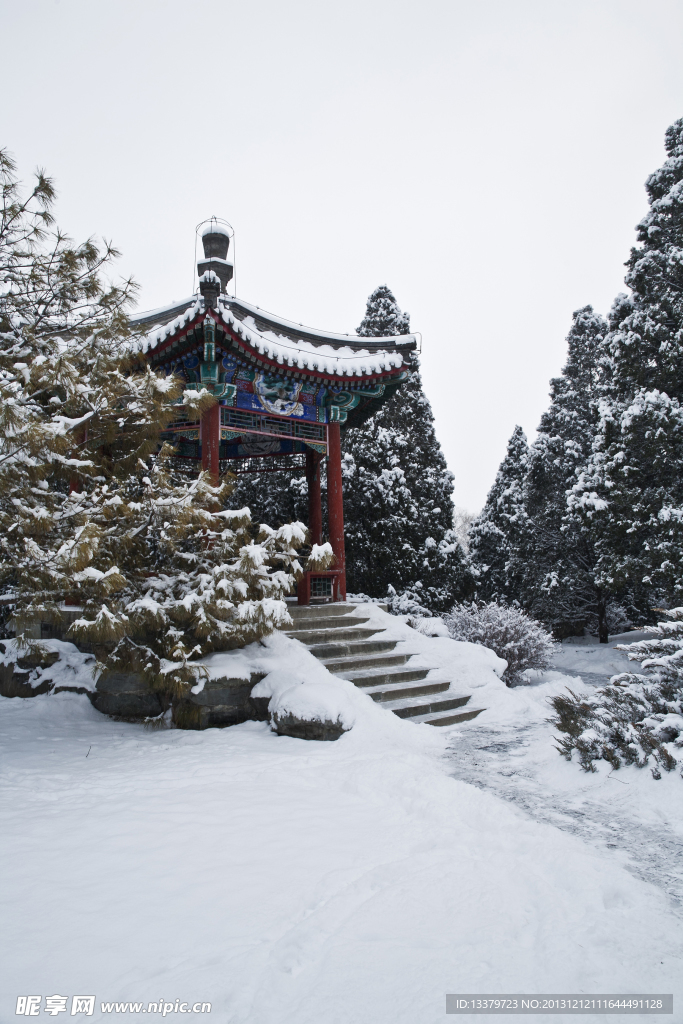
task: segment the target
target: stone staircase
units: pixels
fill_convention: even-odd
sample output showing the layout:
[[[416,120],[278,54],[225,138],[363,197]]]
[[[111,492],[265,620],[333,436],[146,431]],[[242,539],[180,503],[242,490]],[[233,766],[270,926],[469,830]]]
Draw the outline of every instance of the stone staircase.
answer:
[[[448,681],[425,681],[430,669],[410,667],[411,654],[394,653],[397,641],[374,639],[382,631],[364,625],[370,620],[363,616],[363,606],[343,603],[313,606],[287,605],[293,621],[293,629],[287,631],[287,635],[299,640],[333,673],[352,682],[384,707],[400,717],[437,726],[446,726],[475,718],[483,709],[463,710],[470,700],[469,696],[455,697],[447,694],[450,685]]]

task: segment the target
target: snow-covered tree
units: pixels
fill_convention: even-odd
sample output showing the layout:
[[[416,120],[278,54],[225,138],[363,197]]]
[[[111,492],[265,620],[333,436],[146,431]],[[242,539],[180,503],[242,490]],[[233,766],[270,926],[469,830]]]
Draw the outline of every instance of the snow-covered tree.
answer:
[[[298,520],[306,520],[308,513],[308,493],[306,477],[302,472],[298,474],[285,470],[277,470],[268,472],[238,474],[231,496],[231,502],[237,506],[245,506],[250,509],[253,522],[258,523],[264,522],[275,526]],[[269,460],[263,459],[265,470]]]
[[[528,470],[529,449],[526,437],[521,427],[516,426],[509,440],[506,453],[482,511],[470,528],[470,557],[476,573],[476,591],[481,600],[513,603],[519,600],[525,575],[524,554],[528,546],[528,522],[526,510],[525,483]]]
[[[300,569],[295,553],[307,537],[301,522],[273,531],[264,525],[254,539],[248,511],[224,508],[231,489],[225,481],[216,486],[205,474],[193,481],[173,480],[170,448],[160,448],[160,433],[176,415],[180,400],[197,415],[216,401],[207,391],[181,391],[181,381],[155,373],[132,360],[127,311],[134,289],[132,281],[110,286],[103,277],[116,253],[110,245],[101,249],[91,240],[78,247],[52,227],[53,184],[41,173],[29,196],[23,196],[9,155],[0,154],[3,195],[0,252],[0,594],[18,632],[39,620],[60,620],[63,601],[82,606],[83,614],[70,630],[76,641],[93,645],[106,664],[136,668],[169,694],[197,678],[201,654],[253,640],[288,620],[283,598]],[[311,567],[327,567],[332,556],[329,545],[313,549]]]
[[[573,508],[588,522],[597,542],[597,584],[608,593],[629,590],[645,615],[655,603],[677,603],[683,593],[683,343],[683,118],[666,130],[667,161],[645,182],[651,208],[637,228],[639,245],[632,249],[625,280],[632,294],[618,298],[610,314],[610,330],[605,347],[603,395],[594,452],[574,491]]]
[[[423,391],[418,361],[415,356],[410,367],[410,378],[365,425],[345,431],[342,440],[348,589],[377,597],[385,596],[390,585],[397,593],[410,592],[420,605],[433,611],[444,610],[465,593],[469,582],[464,557],[453,528],[453,481],[435,433],[431,406]],[[366,312],[357,334],[368,337],[405,334],[409,332],[409,315],[400,310],[391,291],[382,285],[369,297]]]
[[[453,526],[456,536],[465,554],[469,554],[469,549],[470,539],[469,534],[473,523],[478,518],[478,514],[470,511],[463,507],[455,506]]]
[[[580,632],[584,625],[598,629],[600,641],[608,642],[608,595],[596,577],[598,557],[591,522],[568,506],[567,500],[591,456],[597,427],[602,347],[608,328],[608,323],[588,306],[573,313],[573,323],[567,338],[568,356],[561,376],[551,381],[551,405],[541,420],[537,439],[531,447],[525,484],[525,506],[529,524],[527,549],[522,556],[526,571],[519,595],[520,602],[536,617],[553,626],[557,633]]]
[[[263,524],[255,537],[249,510],[224,508],[231,487],[225,480],[214,487],[207,473],[190,483],[173,481],[173,449],[166,445],[150,462],[146,473],[131,474],[115,485],[105,483],[81,496],[80,504],[88,507],[90,522],[99,532],[99,546],[88,565],[80,591],[86,614],[72,625],[70,633],[77,641],[107,646],[107,664],[143,672],[152,686],[173,694],[181,694],[184,683],[195,683],[202,670],[197,661],[210,651],[239,647],[290,621],[284,600],[301,568],[296,553],[306,540],[306,527],[299,521],[274,530]],[[105,604],[87,597],[87,583],[109,565],[116,565],[117,585]],[[331,549],[316,549],[318,564],[328,565]]]
[[[603,759],[617,769],[624,763],[643,767],[653,760],[652,773],[655,779],[661,778],[660,767],[669,772],[683,762],[683,608],[675,608],[665,613],[669,619],[652,628],[652,638],[619,647],[630,659],[641,663],[642,673],[626,672],[613,677],[609,684],[587,697],[581,697],[570,691],[551,700],[556,716],[551,720],[561,733],[558,750],[569,761],[576,751],[581,768],[595,772],[595,761]]]
[[[401,311],[391,290],[385,285],[381,285],[368,297],[365,316],[357,329],[357,335],[368,337],[394,337],[410,333],[410,315],[406,311]]]
[[[158,432],[171,418],[169,399],[179,391],[174,380],[161,380],[147,370],[131,374],[123,355],[128,337],[126,310],[135,289],[131,281],[112,286],[101,275],[117,254],[110,245],[101,250],[91,239],[78,247],[52,227],[53,184],[40,172],[32,192],[23,196],[11,158],[3,151],[0,160],[3,199],[0,239],[0,522],[2,528],[0,578],[19,624],[28,618],[58,616],[57,604],[77,588],[76,576],[85,571],[99,542],[99,534],[74,496],[80,494],[86,480],[104,480],[130,473],[155,450]],[[114,572],[91,586],[104,600],[120,582]]]

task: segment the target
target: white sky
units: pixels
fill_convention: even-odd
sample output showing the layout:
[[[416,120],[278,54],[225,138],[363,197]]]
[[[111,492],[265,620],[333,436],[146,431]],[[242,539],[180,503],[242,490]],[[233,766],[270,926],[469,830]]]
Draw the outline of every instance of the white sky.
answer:
[[[532,437],[547,400],[549,378],[560,372],[572,310],[589,303],[605,314],[623,283],[624,264],[646,204],[643,181],[664,160],[663,132],[683,111],[683,3],[675,0],[350,0],[336,4],[314,0],[108,0],[0,0],[4,38],[0,143],[14,153],[25,177],[39,164],[55,178],[60,194],[56,220],[77,239],[92,234],[110,237],[122,251],[121,273],[132,272],[141,285],[140,308],[151,308],[190,294],[196,223],[213,213],[231,221],[237,232],[238,294],[268,310],[310,326],[344,332],[355,330],[373,287],[387,282],[424,339],[423,372],[441,443],[455,478],[455,503],[476,510],[482,505],[516,422]]]

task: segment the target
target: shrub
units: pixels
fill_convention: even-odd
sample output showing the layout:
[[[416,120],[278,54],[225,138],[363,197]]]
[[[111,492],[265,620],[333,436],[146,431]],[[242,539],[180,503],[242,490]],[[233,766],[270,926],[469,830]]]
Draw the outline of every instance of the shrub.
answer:
[[[569,761],[575,752],[584,771],[595,771],[595,761],[603,759],[617,769],[624,763],[644,767],[653,759],[651,769],[654,779],[661,778],[660,768],[670,771],[677,767],[683,748],[683,607],[664,612],[670,620],[652,628],[652,639],[642,640],[629,645],[617,645],[631,660],[640,662],[645,674],[625,673],[612,677],[608,686],[598,689],[594,695],[581,698],[571,691],[550,700],[556,715],[550,720],[564,736],[558,738],[558,751]]]
[[[442,616],[452,639],[475,643],[489,648],[509,663],[502,677],[508,686],[514,686],[524,682],[523,673],[528,669],[542,670],[549,666],[555,646],[552,637],[541,624],[518,609],[491,602],[483,605],[455,605],[451,612]]]
[[[429,617],[431,612],[420,599],[424,597],[420,592],[420,587],[415,590],[406,589],[398,594],[393,586],[389,585],[386,599],[390,613],[397,615],[407,615],[418,618],[423,617]]]

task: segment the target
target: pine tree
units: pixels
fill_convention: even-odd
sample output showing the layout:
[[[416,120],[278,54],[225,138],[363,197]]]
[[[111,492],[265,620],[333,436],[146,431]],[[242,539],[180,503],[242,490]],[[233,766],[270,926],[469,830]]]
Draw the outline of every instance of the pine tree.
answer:
[[[585,771],[595,771],[594,761],[604,759],[616,770],[623,764],[645,767],[652,757],[655,763],[651,769],[654,779],[662,779],[660,767],[669,772],[681,764],[683,711],[683,608],[676,608],[663,613],[669,618],[651,629],[652,638],[618,646],[631,660],[641,663],[642,673],[627,672],[614,676],[607,687],[598,689],[589,697],[575,695],[571,690],[550,700],[556,716],[551,720],[561,733],[556,750],[570,761],[575,750],[580,764]]]
[[[135,289],[131,281],[110,287],[100,276],[118,253],[109,245],[101,252],[91,239],[78,247],[52,226],[53,184],[41,171],[32,192],[23,197],[12,159],[3,151],[0,156],[3,203],[0,230],[0,373],[0,523],[2,527],[0,577],[19,624],[33,617],[57,618],[59,602],[76,590],[101,537],[78,500],[85,480],[106,479],[133,471],[156,447],[156,434],[172,417],[165,410],[176,386],[173,381],[162,381],[148,371],[131,375],[121,354],[128,340],[126,310]],[[100,575],[87,581],[92,594],[107,597],[120,582],[117,574]]]
[[[72,624],[70,635],[78,641],[93,644],[106,654],[107,666],[141,671],[153,687],[171,696],[181,696],[185,687],[201,677],[200,659],[209,652],[243,646],[290,621],[283,599],[302,570],[296,553],[306,540],[306,527],[299,521],[274,530],[263,524],[254,532],[249,510],[224,508],[231,488],[225,480],[214,486],[206,473],[190,484],[173,479],[173,448],[165,445],[138,475],[130,474],[115,485],[105,484],[87,493],[90,522],[99,531],[100,541],[80,584],[85,615]],[[104,570],[118,577],[115,591],[103,605],[99,598],[89,601],[86,582]],[[326,567],[331,558],[331,550],[317,551],[318,563]]]
[[[134,363],[126,310],[135,288],[130,281],[112,287],[101,276],[117,254],[110,245],[101,250],[91,240],[78,247],[51,226],[54,187],[42,173],[31,193],[24,199],[10,157],[0,153],[3,201],[0,235],[0,472],[0,592],[3,607],[11,608],[17,632],[40,620],[59,620],[64,600],[84,608],[69,634],[80,643],[93,644],[104,665],[140,670],[156,688],[175,695],[201,675],[200,658],[209,651],[243,645],[289,620],[283,599],[301,570],[296,553],[307,537],[301,522],[273,530],[263,525],[255,539],[248,509],[225,509],[231,486],[224,480],[217,485],[204,473],[195,481],[175,480],[172,471],[172,449],[160,446],[160,433],[177,414],[177,402],[191,407],[195,417],[216,401],[206,390],[180,392],[181,382]],[[313,549],[308,567],[326,568],[333,555],[325,544]]]
[[[476,591],[479,599],[507,604],[519,603],[525,571],[523,565],[524,551],[529,548],[525,492],[525,483],[528,469],[529,449],[526,437],[521,427],[516,426],[509,440],[506,453],[482,511],[470,528],[470,557],[476,573]]]
[[[431,405],[423,392],[418,359],[414,357],[410,367],[410,378],[386,404],[360,428],[346,430],[343,436],[347,567],[348,589],[378,597],[385,596],[390,585],[397,593],[410,592],[421,606],[437,612],[448,609],[463,594],[470,583],[463,554],[453,530],[453,481],[435,433]],[[409,333],[409,314],[401,312],[391,291],[382,285],[368,299],[366,314],[357,332],[364,337],[394,336]]]
[[[588,523],[596,539],[598,584],[607,592],[617,593],[629,590],[644,617],[655,604],[680,604],[683,589],[683,379],[683,118],[666,130],[667,161],[645,182],[651,208],[637,228],[639,246],[632,248],[625,280],[632,294],[618,298],[610,314],[610,331],[606,340],[600,415],[594,452],[572,498],[574,510]]]
[[[573,323],[567,338],[568,356],[561,376],[551,381],[551,405],[540,421],[538,438],[531,447],[525,486],[525,506],[529,524],[527,536],[532,542],[521,555],[525,571],[518,599],[530,613],[553,627],[557,635],[579,633],[584,626],[597,624],[600,640],[608,642],[607,595],[596,579],[597,556],[591,523],[568,507],[567,499],[591,456],[597,427],[602,346],[608,330],[608,323],[588,306],[573,313]]]

